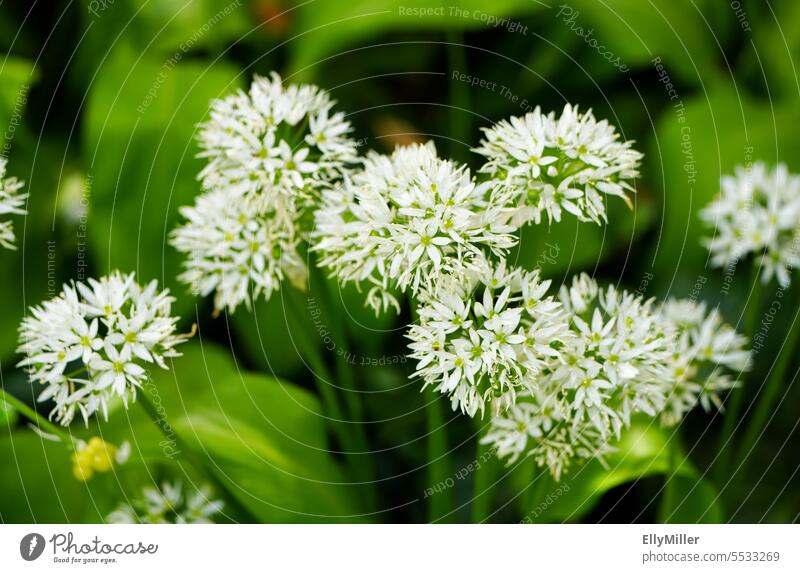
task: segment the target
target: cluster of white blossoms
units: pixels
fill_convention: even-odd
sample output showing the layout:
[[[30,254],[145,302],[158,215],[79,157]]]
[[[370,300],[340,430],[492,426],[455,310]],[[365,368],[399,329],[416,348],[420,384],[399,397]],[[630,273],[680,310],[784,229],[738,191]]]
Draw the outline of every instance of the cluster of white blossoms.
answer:
[[[607,220],[605,202],[607,195],[620,197],[630,206],[629,193],[636,192],[630,182],[637,177],[642,154],[634,149],[632,141],[621,141],[616,129],[605,120],[597,122],[591,111],[580,113],[577,108],[567,104],[559,118],[554,112],[544,115],[538,107],[524,116],[501,121],[490,128],[484,128],[485,137],[474,151],[485,157],[486,161],[480,171],[491,177],[497,191],[513,210],[513,222],[517,227],[532,222],[540,224],[543,212],[551,220],[560,221],[562,210],[573,214],[581,221],[601,222]]]
[[[601,457],[611,449],[611,444],[630,423],[631,415],[641,412],[655,417],[667,401],[666,364],[672,348],[674,330],[662,321],[653,301],[609,286],[603,290],[593,279],[584,274],[574,278],[572,285],[562,287],[559,298],[568,316],[570,335],[565,336],[557,358],[551,361],[536,380],[533,389],[522,396],[516,405],[493,419],[485,441],[496,445],[499,457],[507,457],[513,462],[523,454],[532,456],[538,464],[548,466],[556,479],[573,460]]]
[[[68,425],[78,411],[85,420],[99,409],[107,416],[107,404],[113,397],[120,397],[126,405],[129,399],[135,400],[137,390],[148,377],[146,366],[152,364],[167,369],[166,358],[180,356],[175,347],[186,339],[186,335],[175,334],[177,318],[169,315],[173,299],[166,290],[158,292],[156,280],[143,287],[136,283],[133,274],[125,275],[115,272],[106,277],[65,285],[61,294],[37,307],[21,323],[19,352],[27,356],[17,365],[27,368],[31,382],[43,384],[44,388],[37,398],[41,402],[52,399],[56,405],[49,416],[63,425]]]
[[[121,503],[106,519],[107,523],[122,524],[206,524],[213,523],[214,518],[224,509],[223,501],[211,499],[212,493],[208,486],[203,486],[191,493],[183,492],[183,486],[180,482],[172,483],[162,483],[161,490],[149,486],[144,488],[141,497],[134,500],[130,503]]]
[[[790,285],[790,270],[800,264],[800,176],[790,174],[786,165],[780,164],[772,169],[763,162],[757,162],[750,167],[736,166],[734,175],[721,177],[721,192],[701,213],[702,220],[716,228],[714,237],[704,242],[712,256],[711,262],[715,266],[735,265],[740,259],[752,253],[760,257],[759,264],[763,266],[762,281],[767,284],[775,275],[783,289]]]
[[[659,416],[664,425],[675,425],[699,403],[706,410],[723,407],[720,394],[737,386],[739,373],[750,370],[750,353],[746,348],[749,339],[737,333],[733,327],[725,323],[717,310],[707,311],[705,304],[686,300],[669,300],[660,307],[663,318],[673,325],[678,334],[669,362],[668,379],[671,384],[665,405]]]
[[[347,136],[351,128],[341,112],[332,112],[334,104],[327,92],[313,85],[283,85],[277,73],[268,78],[256,77],[248,92],[241,91],[212,103],[210,119],[200,126],[198,138],[202,150],[200,155],[209,161],[198,176],[205,191],[191,208],[181,210],[188,221],[172,233],[172,244],[187,255],[186,270],[181,276],[195,294],[205,295],[215,290],[215,308],[233,311],[238,304],[263,294],[267,299],[286,276],[297,287],[305,281],[307,270],[300,249],[302,241],[307,239],[320,193],[342,179],[345,170],[358,160],[356,143]]]
[[[0,157],[0,217],[12,214],[20,214],[24,215],[27,212],[22,208],[28,195],[18,192],[24,185],[14,177],[6,178],[5,176],[7,161],[4,157]],[[12,221],[6,220],[0,220],[0,246],[10,249],[15,249],[15,238]]]
[[[249,309],[252,301],[262,294],[268,299],[286,277],[297,288],[303,288],[307,275],[305,262],[298,251],[301,239],[291,223],[287,224],[273,211],[261,211],[252,207],[254,199],[242,195],[235,201],[230,191],[216,188],[198,197],[194,206],[181,208],[180,212],[189,222],[172,234],[172,245],[186,254],[185,271],[179,276],[180,280],[190,285],[195,293],[204,296],[214,293],[215,309],[233,311],[243,302]]]
[[[478,269],[444,281],[447,285],[434,294],[426,293],[418,310],[419,322],[411,326],[409,332],[411,357],[418,360],[416,375],[424,380],[424,387],[432,385],[436,391],[450,395],[454,408],[471,416],[484,411],[486,404],[492,404],[494,412],[501,411],[515,403],[517,392],[531,390],[540,374],[552,360],[558,359],[568,327],[559,303],[545,295],[551,282],[540,280],[538,273],[506,268],[504,261],[494,266],[484,261]]]
[[[609,452],[635,414],[657,418],[665,425],[675,424],[699,402],[706,408],[720,404],[719,394],[735,385],[730,373],[748,369],[749,354],[745,349],[747,340],[724,322],[716,311],[707,312],[704,305],[686,301],[670,301],[662,305],[610,286],[604,289],[585,274],[575,277],[570,287],[562,286],[559,299],[569,319],[569,334],[560,336],[557,356],[552,357],[525,391],[519,393],[514,404],[494,417],[484,442],[495,446],[499,455],[512,463],[522,456],[531,456],[540,465],[547,466],[556,479],[574,461],[601,458]]]
[[[391,306],[399,306],[391,291],[396,288],[416,294],[422,289],[435,289],[443,276],[461,273],[475,266],[485,249],[501,256],[517,241],[510,234],[514,229],[506,224],[508,216],[487,185],[476,184],[467,167],[438,157],[433,142],[397,148],[390,156],[370,153],[365,160],[363,169],[349,176],[341,187],[323,192],[322,203],[316,214],[313,249],[317,252],[320,266],[329,268],[341,281],[368,285],[367,302],[377,313]]]

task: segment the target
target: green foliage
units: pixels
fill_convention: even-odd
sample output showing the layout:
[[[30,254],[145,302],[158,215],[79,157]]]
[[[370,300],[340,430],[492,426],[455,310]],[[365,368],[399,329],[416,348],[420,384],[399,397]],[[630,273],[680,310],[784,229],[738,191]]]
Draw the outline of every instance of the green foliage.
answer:
[[[178,62],[173,65],[138,53],[124,43],[116,47],[100,71],[92,89],[84,122],[85,126],[84,152],[91,184],[90,246],[100,270],[117,269],[136,272],[140,282],[157,279],[177,296],[176,313],[187,313],[191,302],[184,286],[176,279],[182,258],[167,242],[169,232],[179,223],[178,207],[192,203],[200,188],[195,177],[203,164],[196,156],[194,137],[196,126],[205,116],[211,99],[222,96],[238,87],[239,71],[224,63]]]

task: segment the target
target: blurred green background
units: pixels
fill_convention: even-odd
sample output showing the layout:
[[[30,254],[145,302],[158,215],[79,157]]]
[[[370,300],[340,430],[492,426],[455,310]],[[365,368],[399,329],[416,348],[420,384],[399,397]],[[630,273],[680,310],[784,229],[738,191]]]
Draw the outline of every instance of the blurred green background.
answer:
[[[793,56],[800,55],[800,3],[792,1],[651,0],[496,1],[284,0],[34,0],[0,4],[0,123],[10,173],[26,182],[29,215],[15,219],[19,251],[0,250],[0,371],[5,389],[33,405],[35,399],[22,371],[15,369],[17,326],[26,308],[58,293],[61,283],[118,270],[136,271],[140,281],[156,278],[174,293],[185,330],[196,321],[201,330],[171,371],[153,373],[171,425],[195,453],[211,460],[227,490],[229,519],[271,521],[424,521],[431,477],[425,467],[427,432],[419,383],[407,379],[413,365],[380,357],[403,357],[406,316],[373,318],[354,289],[343,289],[339,302],[352,318],[348,323],[378,479],[378,503],[369,516],[327,434],[309,370],[294,344],[300,335],[319,342],[314,323],[288,325],[282,296],[213,319],[209,301],[193,299],[176,280],[181,259],[165,239],[178,220],[177,210],[198,194],[195,131],[211,100],[248,84],[253,75],[278,70],[288,82],[314,82],[331,91],[366,149],[389,151],[398,143],[433,138],[441,153],[477,166],[470,148],[480,140],[480,128],[539,104],[547,112],[573,102],[616,124],[646,155],[632,213],[616,201],[604,227],[574,221],[526,228],[512,258],[523,267],[539,266],[557,285],[575,272],[586,271],[651,297],[699,295],[741,329],[750,276],[745,264],[737,268],[730,289],[723,288],[723,272],[708,268],[697,211],[717,193],[720,174],[758,159],[800,170],[800,86]],[[794,521],[800,509],[795,405],[800,397],[793,363],[766,433],[733,474],[714,479],[708,470],[718,452],[721,416],[696,410],[675,433],[651,426],[634,427],[607,470],[595,464],[563,479],[570,489],[540,518],[547,521]],[[108,421],[70,428],[80,437],[99,434],[111,442],[132,441],[133,458],[117,472],[80,483],[72,477],[68,451],[61,445],[43,441],[13,412],[0,413],[0,518],[4,521],[99,521],[122,497],[165,477],[198,478],[183,458],[165,459],[157,432],[138,409],[119,410]],[[454,483],[443,496],[449,521],[469,520],[473,479],[499,479],[491,521],[518,521],[531,513],[522,494],[534,471],[527,462],[504,471],[490,463]],[[447,439],[452,477],[474,460],[476,423],[448,413],[439,431]],[[793,308],[779,315],[745,389],[745,419],[796,310],[799,289],[792,287]],[[669,458],[685,453],[690,461],[677,479],[677,502],[661,495]]]

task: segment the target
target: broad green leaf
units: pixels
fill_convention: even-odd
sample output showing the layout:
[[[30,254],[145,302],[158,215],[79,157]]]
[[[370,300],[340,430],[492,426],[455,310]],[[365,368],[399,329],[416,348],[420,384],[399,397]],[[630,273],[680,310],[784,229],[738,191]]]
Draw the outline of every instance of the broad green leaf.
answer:
[[[9,523],[38,522],[43,523],[98,522],[114,507],[116,496],[114,478],[111,474],[97,476],[88,482],[77,481],[72,474],[71,452],[63,442],[50,442],[29,431],[19,431],[0,437],[0,457],[3,461],[3,470],[0,474],[0,522]]]
[[[179,223],[178,208],[192,203],[200,190],[195,178],[204,163],[195,157],[197,150],[194,139],[196,124],[206,116],[210,100],[224,95],[237,87],[239,71],[223,64],[207,65],[195,62],[179,63],[172,68],[153,58],[141,57],[125,44],[119,44],[92,86],[85,122],[86,135],[84,149],[91,179],[90,248],[98,263],[98,271],[104,273],[112,269],[136,272],[140,282],[156,279],[178,297],[175,313],[186,313],[191,303],[185,286],[176,281],[183,257],[168,244],[168,234]]]
[[[552,7],[552,16],[556,24],[567,27],[586,40],[588,50],[597,49],[597,58],[618,59],[630,69],[652,67],[651,61],[658,56],[667,64],[676,77],[686,82],[697,83],[707,81],[719,73],[716,63],[719,49],[714,32],[709,29],[704,14],[711,2],[686,0],[615,0],[607,2],[598,2],[594,0],[578,0]]]
[[[318,0],[302,4],[292,11],[291,15],[295,20],[295,33],[302,36],[301,40],[292,42],[290,46],[292,52],[290,67],[292,71],[308,75],[313,71],[308,69],[327,57],[345,50],[360,42],[366,42],[387,31],[417,29],[435,30],[452,29],[481,29],[493,26],[499,19],[525,16],[542,10],[544,6],[540,3],[527,0],[499,0],[489,3],[478,0],[412,0],[399,3],[392,0],[357,0],[345,3],[328,0]]]
[[[707,96],[687,99],[681,107],[666,107],[657,124],[656,136],[650,145],[647,159],[652,181],[662,184],[663,219],[659,239],[655,244],[656,278],[663,285],[669,285],[678,272],[693,281],[700,274],[704,274],[708,252],[701,244],[701,237],[710,237],[714,232],[699,219],[699,211],[712,200],[719,191],[719,179],[724,174],[732,174],[735,166],[763,160],[769,163],[786,162],[794,170],[800,169],[800,159],[791,151],[800,147],[800,132],[792,127],[800,121],[800,109],[795,106],[773,106],[750,99],[742,92],[726,88],[710,92]]]
[[[614,488],[649,477],[665,475],[670,471],[671,448],[679,447],[671,429],[664,429],[651,419],[641,418],[634,421],[631,427],[623,433],[621,440],[615,446],[618,450],[607,457],[604,465],[595,460],[569,470],[562,478],[561,482],[555,482],[547,473],[543,478],[546,483],[539,485],[540,498],[530,501],[532,505],[525,510],[524,515],[534,522],[578,521],[595,507],[605,493]],[[719,518],[719,509],[711,503],[715,496],[703,497],[711,491],[711,486],[700,478],[690,461],[686,460],[678,471],[679,483],[686,493],[694,485],[696,493],[692,496],[699,496],[706,502],[692,521],[696,521],[707,506],[711,509],[706,518],[713,520]],[[522,480],[517,476],[518,486],[528,487],[532,474],[531,470],[520,473]],[[687,510],[693,506],[684,504]],[[688,519],[688,513],[681,514]],[[692,497],[696,502],[699,497]]]

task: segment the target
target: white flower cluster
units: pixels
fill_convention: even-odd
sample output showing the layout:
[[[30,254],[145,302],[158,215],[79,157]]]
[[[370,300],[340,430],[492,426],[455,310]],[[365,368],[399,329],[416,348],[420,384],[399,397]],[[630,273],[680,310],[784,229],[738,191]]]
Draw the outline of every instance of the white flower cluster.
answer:
[[[199,176],[206,194],[200,196],[193,207],[181,210],[188,221],[172,233],[172,245],[189,256],[182,277],[195,294],[204,295],[216,290],[215,308],[233,311],[239,303],[261,294],[268,298],[286,276],[297,286],[304,282],[307,270],[299,249],[311,226],[311,210],[316,207],[321,192],[342,178],[344,169],[357,160],[356,143],[348,137],[350,126],[341,112],[332,112],[334,103],[325,91],[310,85],[283,85],[277,73],[270,78],[256,77],[247,93],[241,91],[212,103],[209,121],[201,125],[198,140],[208,163]]]
[[[283,279],[287,277],[296,288],[303,288],[307,275],[305,263],[298,251],[300,238],[294,231],[293,225],[284,221],[273,211],[261,211],[253,206],[254,199],[242,195],[235,201],[227,189],[210,190],[196,199],[195,206],[181,208],[180,212],[189,222],[172,233],[172,245],[180,251],[187,253],[184,272],[179,276],[180,280],[190,285],[194,293],[204,296],[214,293],[215,309],[233,311],[243,302],[249,309],[252,301],[262,294],[267,299],[278,289]]]
[[[416,374],[424,380],[424,386],[433,385],[436,391],[450,395],[454,407],[471,416],[483,411],[487,403],[493,404],[495,411],[503,410],[515,402],[517,392],[532,389],[541,373],[551,361],[558,358],[563,336],[567,333],[567,324],[559,304],[545,294],[551,282],[541,281],[537,271],[525,272],[519,269],[510,269],[502,262],[493,267],[485,262],[480,269],[446,281],[447,286],[434,295],[422,295],[418,324],[412,325],[409,331],[411,357],[418,360]]]
[[[212,492],[208,486],[203,486],[190,494],[183,491],[183,486],[179,481],[173,484],[167,482],[162,485],[160,490],[153,487],[145,487],[140,498],[136,499],[130,503],[121,503],[106,519],[108,523],[119,524],[206,524],[213,523],[213,519],[224,509],[223,501],[211,499]]]
[[[722,320],[717,312],[706,312],[705,306],[688,301],[670,301],[660,306],[635,294],[617,290],[612,286],[603,289],[586,274],[574,278],[571,287],[562,287],[559,299],[569,317],[569,334],[561,336],[557,356],[551,359],[527,390],[519,393],[513,406],[493,418],[490,429],[484,441],[497,447],[498,455],[512,463],[522,456],[532,456],[537,463],[548,467],[557,480],[572,461],[602,457],[613,449],[613,445],[635,413],[657,418],[665,425],[675,424],[699,402],[706,408],[720,404],[719,394],[735,385],[728,371],[742,371],[748,368],[749,353],[744,348],[748,341]]]
[[[790,285],[790,270],[800,264],[800,176],[790,174],[786,165],[780,164],[772,169],[762,162],[757,162],[749,168],[737,166],[733,176],[724,176],[721,180],[721,193],[701,213],[701,217],[708,224],[716,227],[715,237],[704,242],[712,256],[711,262],[715,266],[735,265],[740,259],[751,253],[760,256],[759,264],[763,266],[762,281],[767,284],[774,275],[784,289]]]
[[[26,214],[23,206],[28,195],[18,192],[23,187],[23,183],[13,177],[5,178],[7,160],[0,156],[0,216],[12,214]],[[12,221],[2,220],[0,223],[0,246],[10,249],[15,249],[15,239]]]
[[[144,364],[155,364],[166,370],[165,358],[180,356],[174,347],[185,340],[187,336],[175,334],[176,318],[169,315],[173,299],[166,290],[158,292],[156,280],[145,287],[136,284],[133,274],[125,275],[115,272],[99,280],[89,279],[88,284],[79,282],[64,286],[60,295],[31,310],[31,315],[23,319],[20,328],[20,345],[18,351],[27,356],[18,364],[28,370],[31,381],[46,386],[37,399],[41,402],[52,398],[56,405],[49,416],[64,425],[68,425],[78,410],[85,420],[99,409],[107,416],[107,402],[114,397],[120,397],[126,405],[129,398],[135,400],[136,391],[148,377]]]
[[[678,334],[676,343],[669,361],[668,379],[671,383],[665,406],[660,414],[660,419],[665,426],[679,423],[686,413],[700,403],[706,411],[713,407],[721,408],[722,402],[720,394],[736,386],[739,373],[750,369],[750,352],[746,350],[747,338],[737,333],[734,328],[724,322],[717,310],[707,311],[705,304],[686,300],[668,300],[661,308],[662,317],[675,327]]]
[[[347,179],[343,187],[323,192],[322,206],[316,211],[315,250],[319,256],[319,265],[330,269],[343,282],[367,283],[370,287],[366,302],[377,312],[399,304],[390,291],[396,287],[403,291],[409,289],[416,294],[422,289],[436,288],[442,275],[459,273],[473,266],[485,248],[500,255],[516,243],[510,233],[514,230],[506,224],[507,214],[493,198],[488,186],[475,184],[468,168],[438,157],[433,142],[423,145],[399,146],[390,157],[371,152],[365,160],[364,168]]]
[[[498,446],[498,455],[514,461],[522,454],[531,455],[539,464],[547,465],[555,477],[575,458],[600,457],[610,449],[612,440],[618,439],[623,428],[628,426],[632,415],[640,411],[655,417],[666,402],[666,361],[670,354],[675,332],[661,320],[652,300],[646,301],[639,296],[613,288],[601,289],[595,281],[585,274],[576,277],[570,287],[562,286],[559,299],[569,316],[570,336],[565,336],[557,358],[551,361],[536,381],[533,390],[523,395],[517,405],[494,419],[485,441]]]
[[[616,129],[605,120],[597,122],[591,111],[580,113],[577,107],[566,105],[560,117],[556,117],[554,112],[544,115],[539,108],[521,117],[512,117],[484,130],[485,137],[474,151],[485,157],[487,161],[479,171],[492,177],[498,193],[504,196],[509,206],[513,208],[515,225],[520,226],[529,222],[540,223],[544,212],[550,220],[559,221],[563,210],[573,214],[581,221],[593,221],[597,223],[607,220],[605,202],[606,195],[618,196],[630,205],[628,194],[635,191],[630,181],[637,177],[642,154],[634,149],[632,141],[620,141]]]

